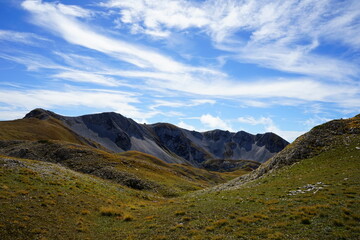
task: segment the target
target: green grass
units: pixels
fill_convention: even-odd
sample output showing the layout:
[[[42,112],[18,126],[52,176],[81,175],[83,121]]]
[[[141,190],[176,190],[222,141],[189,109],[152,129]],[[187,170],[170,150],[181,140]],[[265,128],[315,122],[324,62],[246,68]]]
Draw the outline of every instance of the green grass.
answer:
[[[198,190],[221,183],[241,175],[246,172],[237,172],[229,174],[224,174],[215,172],[211,172],[186,165],[176,164],[169,164],[151,155],[135,151],[131,151],[119,154],[114,154],[90,147],[66,142],[50,140],[42,140],[40,141],[3,141],[0,153],[7,154],[7,153],[16,154],[33,159],[57,163],[76,171],[94,175],[132,188],[141,190],[166,197],[176,197],[192,191]]]
[[[0,239],[198,239],[353,239],[360,239],[360,149],[360,135],[336,135],[327,150],[316,156],[282,168],[254,181],[246,183],[237,189],[222,191],[194,191],[226,180],[230,175],[219,175],[181,165],[170,165],[150,156],[135,152],[131,152],[115,155],[97,150],[91,150],[91,154],[81,153],[87,157],[87,163],[73,157],[71,163],[82,169],[86,166],[98,166],[100,162],[109,164],[119,171],[125,171],[139,178],[156,183],[153,189],[137,190],[118,183],[91,175],[75,172],[57,164],[23,159],[3,160],[9,157],[0,157]],[[322,187],[295,194],[289,194],[296,190],[304,190],[308,184]],[[85,148],[74,145],[75,150]]]
[[[360,212],[360,177],[359,173],[360,165],[360,154],[356,147],[360,145],[359,137],[349,136],[352,140],[350,145],[338,145],[316,157],[304,160],[290,167],[286,167],[268,176],[247,184],[236,190],[217,192],[202,192],[177,199],[171,203],[162,204],[157,208],[145,208],[139,213],[144,216],[156,216],[146,221],[136,221],[134,227],[129,229],[124,224],[122,238],[132,233],[134,239],[155,239],[158,232],[167,239],[179,239],[180,237],[190,239],[232,239],[236,238],[253,239],[358,239],[360,232],[359,216]],[[323,181],[323,188],[315,192],[311,191],[295,195],[287,195],[290,191],[295,190],[309,184],[315,184]],[[176,224],[182,224],[181,230],[172,226]],[[134,228],[139,230],[134,233]],[[155,224],[156,228],[150,227]]]
[[[45,142],[48,140],[58,140],[65,141],[78,144],[86,144],[86,142],[72,131],[63,125],[60,121],[53,118],[50,118],[46,120],[42,120],[34,118],[30,119],[22,119],[11,121],[0,121],[0,140],[38,140],[41,142]]]

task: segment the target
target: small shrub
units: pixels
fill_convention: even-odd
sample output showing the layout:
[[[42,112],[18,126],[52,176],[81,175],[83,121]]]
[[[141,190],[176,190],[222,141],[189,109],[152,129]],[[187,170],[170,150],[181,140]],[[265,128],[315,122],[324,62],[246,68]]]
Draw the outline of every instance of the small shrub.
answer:
[[[342,221],[335,219],[333,222],[334,225],[338,227],[343,227],[344,225],[344,223]]]
[[[40,139],[42,140],[38,140],[38,143],[45,144],[51,144],[51,142],[50,141],[45,139]]]
[[[215,225],[213,226],[220,227],[224,226],[228,224],[228,220],[226,219],[221,219],[219,220],[218,220],[213,223]]]
[[[82,215],[86,215],[90,214],[90,211],[86,209],[82,210],[81,213]]]
[[[205,229],[205,231],[210,232],[215,230],[215,226],[211,225],[212,226],[207,226]]]
[[[274,232],[276,233],[271,233],[267,235],[267,238],[270,239],[274,239],[278,240],[279,239],[283,239],[284,235],[283,233],[279,232]]]
[[[269,217],[267,215],[259,213],[255,213],[253,216],[255,217],[253,218],[264,219],[269,219]]]
[[[257,229],[257,232],[261,234],[265,234],[271,231],[270,230],[270,229],[266,227],[261,227]]]
[[[307,218],[302,218],[301,221],[301,223],[307,225],[311,224],[310,220]]]
[[[156,224],[151,224],[149,225],[148,226],[149,229],[154,229],[160,227]]]
[[[350,215],[351,214],[351,210],[347,208],[342,208],[342,212],[343,211],[345,215]]]
[[[29,193],[29,191],[23,190],[19,190],[17,193],[21,195],[28,195]]]
[[[176,211],[175,214],[175,216],[184,216],[185,215],[185,211]]]
[[[100,207],[100,211],[101,215],[106,216],[121,216],[123,215],[122,211],[118,208],[110,207]]]
[[[133,221],[134,219],[135,218],[131,215],[127,214],[125,214],[123,220],[128,222],[129,221]]]
[[[285,227],[289,225],[289,222],[277,222],[273,224],[272,227],[276,228],[280,228]]]
[[[259,221],[260,221],[260,219],[256,219],[250,216],[245,216],[237,218],[237,222],[246,223],[253,223]]]
[[[230,214],[229,217],[231,219],[235,219],[236,218],[236,214]]]
[[[175,225],[175,226],[169,229],[172,231],[174,231],[178,229],[183,229],[184,227],[184,225],[180,223],[180,224]]]
[[[355,221],[359,221],[360,223],[360,215],[358,214],[352,214],[352,217]]]

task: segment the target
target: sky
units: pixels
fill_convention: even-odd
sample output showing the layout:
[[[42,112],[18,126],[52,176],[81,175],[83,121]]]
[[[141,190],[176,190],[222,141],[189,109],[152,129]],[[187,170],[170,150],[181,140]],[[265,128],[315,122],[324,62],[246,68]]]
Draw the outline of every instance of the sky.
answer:
[[[319,124],[335,119],[352,117],[360,113],[360,0],[140,0],[0,0],[0,120],[9,120],[21,118],[34,108],[44,108],[66,116],[75,116],[103,112],[116,112],[142,123],[168,122],[183,128],[200,131],[219,129],[235,132],[243,130],[254,134],[268,132],[273,132],[290,141]]]

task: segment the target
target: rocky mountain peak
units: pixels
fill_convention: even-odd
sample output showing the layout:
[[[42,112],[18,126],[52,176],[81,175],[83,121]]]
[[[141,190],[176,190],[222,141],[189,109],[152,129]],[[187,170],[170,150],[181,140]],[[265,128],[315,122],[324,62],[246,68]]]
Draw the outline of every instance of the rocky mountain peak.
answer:
[[[249,133],[242,131],[234,133],[217,129],[212,131],[202,132],[190,131],[168,123],[144,124],[139,124],[133,120],[125,117],[120,114],[112,112],[85,115],[77,117],[68,117],[59,115],[43,109],[35,109],[26,115],[25,118],[35,117],[42,120],[53,117],[63,122],[66,126],[77,134],[101,145],[111,151],[118,152],[134,150],[150,154],[168,162],[182,163],[191,164],[199,167],[204,162],[211,159],[250,160],[261,162],[265,161],[284,148],[288,143],[280,137],[272,133],[253,135]]]

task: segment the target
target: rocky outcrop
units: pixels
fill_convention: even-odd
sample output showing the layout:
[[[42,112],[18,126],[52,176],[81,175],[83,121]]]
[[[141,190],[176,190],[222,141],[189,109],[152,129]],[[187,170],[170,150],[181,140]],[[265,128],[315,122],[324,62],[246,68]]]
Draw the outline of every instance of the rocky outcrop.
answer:
[[[255,161],[243,160],[238,160],[218,159],[212,159],[206,161],[202,163],[202,165],[205,169],[213,171],[227,172],[231,172],[242,169],[242,170],[251,171],[257,169],[260,165],[260,163]]]
[[[87,115],[76,117],[68,117],[59,115],[47,110],[39,109],[35,109],[26,115],[25,118],[30,118],[47,119],[51,117],[58,119],[78,135],[91,140],[114,152],[121,152],[130,150],[134,150],[150,154],[170,163],[181,163],[190,164],[194,166],[201,167],[201,163],[210,159],[251,160],[259,162],[264,162],[281,150],[289,143],[274,133],[269,133],[253,135],[243,131],[235,133],[219,130],[208,131],[203,133],[199,132],[186,130],[167,123],[159,123],[148,125],[135,123],[137,122],[114,112]]]
[[[212,190],[220,190],[236,188],[243,184],[261,177],[282,167],[291,165],[305,159],[314,157],[330,149],[335,144],[346,144],[346,139],[352,135],[360,134],[360,114],[350,119],[344,119],[334,120],[315,127],[310,131],[303,135],[297,138],[294,142],[270,159],[256,170],[248,174],[232,180],[225,184],[217,186]]]

